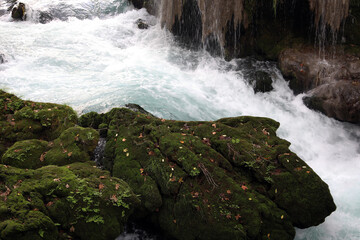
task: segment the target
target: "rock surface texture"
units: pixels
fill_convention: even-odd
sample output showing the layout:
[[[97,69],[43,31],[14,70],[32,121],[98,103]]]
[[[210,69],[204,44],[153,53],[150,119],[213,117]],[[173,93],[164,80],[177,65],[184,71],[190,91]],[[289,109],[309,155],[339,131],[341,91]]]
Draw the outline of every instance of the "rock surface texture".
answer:
[[[142,218],[146,217],[175,239],[261,239],[271,236],[275,239],[293,239],[295,233],[294,226],[304,228],[319,224],[336,208],[327,186],[306,163],[288,149],[290,143],[277,137],[275,131],[280,126],[277,122],[266,118],[244,117],[222,119],[212,122],[185,122],[160,119],[124,108],[112,110],[106,114],[90,113],[81,117],[83,123],[92,122],[90,116],[108,126],[107,142],[103,164],[115,176],[125,180],[141,198],[141,208],[137,209],[136,215]]]
[[[354,55],[342,54],[338,53],[333,59],[330,55],[325,59],[319,57],[318,52],[312,48],[307,49],[288,49],[282,52],[279,58],[279,65],[284,76],[290,80],[290,87],[297,93],[308,93],[304,100],[307,106],[311,108],[319,111],[330,117],[340,120],[360,124],[360,58]]]

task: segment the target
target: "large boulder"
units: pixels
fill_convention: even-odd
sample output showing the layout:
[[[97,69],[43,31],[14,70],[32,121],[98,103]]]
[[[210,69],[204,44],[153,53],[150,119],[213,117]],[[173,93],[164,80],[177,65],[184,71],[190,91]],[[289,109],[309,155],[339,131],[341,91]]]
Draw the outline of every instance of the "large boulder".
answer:
[[[280,124],[268,118],[242,117],[222,119],[212,122],[181,122],[161,119],[124,109],[113,109],[108,113],[97,116],[92,112],[94,118],[103,119],[103,124],[108,126],[107,140],[103,165],[115,176],[124,179],[141,198],[141,205],[136,214],[142,217],[147,216],[168,234],[177,239],[269,239],[293,239],[295,233],[294,226],[304,228],[320,224],[336,207],[330,194],[328,187],[308,165],[289,149],[290,143],[277,137],[275,132]],[[87,115],[80,117],[89,119]]]
[[[110,177],[108,172],[97,169],[92,163],[76,163],[64,167],[48,166],[34,170],[24,170],[5,165],[0,165],[0,240],[26,240],[30,239],[37,240],[78,239],[114,239],[121,233],[128,218],[139,201],[126,183],[119,179]]]
[[[360,58],[352,54],[352,55],[339,52],[334,56],[327,55],[326,58],[321,58],[318,51],[313,48],[298,49],[294,48],[285,50],[280,54],[279,61],[279,66],[285,78],[289,80],[289,85],[296,94],[301,93],[308,93],[309,95],[304,100],[307,106],[311,108],[319,111],[330,117],[343,121],[355,123],[359,123],[360,119],[359,116],[360,94],[359,88],[360,76]]]
[[[310,91],[309,96],[304,97],[304,103],[310,108],[321,112],[330,117],[343,121],[360,124],[360,81],[346,81],[339,81],[329,84],[325,84],[317,88],[312,91]]]

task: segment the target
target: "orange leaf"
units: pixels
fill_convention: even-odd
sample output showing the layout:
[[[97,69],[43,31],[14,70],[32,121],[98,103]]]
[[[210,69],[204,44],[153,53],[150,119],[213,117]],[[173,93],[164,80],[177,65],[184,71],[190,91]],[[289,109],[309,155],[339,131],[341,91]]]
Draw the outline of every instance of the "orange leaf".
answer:
[[[143,134],[141,132],[138,138],[143,138]]]
[[[115,201],[113,202],[117,202],[118,201],[118,197],[117,199],[116,195],[112,195],[110,198],[110,200]]]
[[[153,156],[156,154],[152,151],[151,150],[148,154],[148,155]]]
[[[180,143],[184,144],[184,141],[180,141]]]
[[[212,132],[213,136],[214,135],[218,134],[216,132]]]
[[[176,225],[176,221],[177,222],[175,218],[173,221]]]
[[[69,152],[68,155],[68,157],[71,157],[72,153],[73,152]]]
[[[231,190],[227,190],[227,194],[231,194]]]
[[[107,177],[103,176],[98,177],[101,179],[105,179]]]
[[[14,152],[16,153],[21,151],[21,149],[15,149]]]
[[[40,161],[43,162],[46,154],[48,152],[43,152],[45,153],[42,153],[40,157]]]
[[[140,172],[141,174],[145,171],[144,170],[143,168],[140,168]]]
[[[120,184],[116,184],[115,187],[116,190],[118,190],[120,186]]]
[[[231,214],[230,213],[226,215],[226,218],[231,219]]]
[[[124,138],[121,140],[124,142],[127,140]]]
[[[236,220],[240,220],[238,219],[241,218],[241,217],[238,213],[235,217]]]
[[[216,128],[216,124],[215,123],[211,125],[214,126],[212,127]]]
[[[98,187],[100,191],[101,190],[104,188],[104,184],[100,183]]]
[[[241,187],[244,191],[248,189],[249,188],[244,185],[241,186]]]
[[[70,227],[70,232],[75,232],[75,227],[73,226]]]
[[[49,207],[53,205],[55,203],[51,201],[47,203],[46,206]]]
[[[166,120],[165,119],[161,119],[161,122],[165,122]]]

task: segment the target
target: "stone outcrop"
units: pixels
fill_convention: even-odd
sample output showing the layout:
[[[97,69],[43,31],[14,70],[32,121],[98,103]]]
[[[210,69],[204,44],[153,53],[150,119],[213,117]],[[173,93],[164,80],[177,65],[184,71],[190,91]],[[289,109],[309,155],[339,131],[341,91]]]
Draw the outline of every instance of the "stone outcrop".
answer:
[[[102,163],[105,168],[111,171],[114,176],[124,179],[141,198],[141,206],[136,213],[138,217],[151,219],[152,223],[163,229],[167,234],[176,239],[258,239],[272,237],[276,239],[293,239],[295,232],[293,226],[303,228],[319,224],[336,208],[327,186],[306,163],[288,149],[290,143],[277,137],[275,132],[279,124],[273,120],[265,118],[243,117],[222,119],[212,122],[181,122],[161,119],[123,108],[124,109],[114,109],[105,114],[88,113],[82,116],[80,122],[99,122],[108,128],[104,159]]]
[[[22,21],[26,20],[26,8],[24,3],[19,2],[19,3],[16,4],[12,9],[11,13],[11,17],[16,20],[22,20]]]
[[[133,210],[140,202],[127,183],[122,180],[111,177],[109,172],[96,168],[95,163],[89,161],[97,144],[99,133],[93,129],[74,126],[77,121],[77,117],[75,113],[70,107],[56,104],[31,102],[22,100],[11,94],[0,91],[0,163],[0,240],[9,240],[44,239],[48,240],[67,239],[115,239],[122,231]]]
[[[320,58],[317,50],[313,48],[302,48],[300,49],[287,49],[280,54],[279,61],[280,68],[283,74],[289,81],[290,86],[296,94],[301,93],[306,93],[310,94],[304,99],[307,106],[323,113],[328,116],[343,121],[355,123],[360,123],[360,58],[356,56],[352,55],[338,53],[335,57],[327,55],[326,59]]]

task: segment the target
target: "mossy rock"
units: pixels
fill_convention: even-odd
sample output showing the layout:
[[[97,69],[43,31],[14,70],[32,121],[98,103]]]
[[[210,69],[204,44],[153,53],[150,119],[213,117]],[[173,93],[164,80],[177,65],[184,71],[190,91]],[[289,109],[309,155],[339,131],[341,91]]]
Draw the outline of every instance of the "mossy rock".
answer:
[[[277,137],[275,133],[280,123],[268,118],[245,117],[227,118],[212,122],[184,122],[160,119],[125,109],[114,109],[102,116],[104,124],[108,125],[107,142],[105,153],[104,164],[115,176],[124,179],[141,197],[143,207],[138,209],[151,215],[151,220],[175,239],[266,239],[270,236],[276,239],[293,239],[295,232],[293,226],[306,227],[319,224],[336,208],[327,186],[306,163],[289,150],[290,143]]]
[[[98,169],[89,161],[88,163],[77,163],[62,167],[48,166],[34,170],[24,170],[8,166],[0,165],[0,240],[37,239],[47,239],[51,240],[72,238],[79,239],[114,239],[120,234],[126,222],[134,207],[138,205],[139,201],[125,182],[119,179],[110,177],[109,172]]]
[[[97,145],[99,135],[97,131],[91,128],[71,127],[66,130],[56,139],[50,142],[34,139],[30,140],[18,141],[6,151],[2,158],[2,163],[11,166],[26,169],[34,169],[48,165],[56,165],[61,166],[76,162],[85,162],[90,160]]]
[[[60,136],[61,133],[68,128],[75,126],[78,120],[75,111],[68,106],[50,103],[44,103],[28,101],[23,100],[12,94],[0,90],[0,155],[4,154],[4,149],[6,149],[12,145],[17,141],[32,139],[37,139],[50,141]]]

